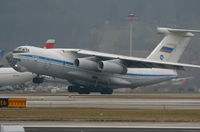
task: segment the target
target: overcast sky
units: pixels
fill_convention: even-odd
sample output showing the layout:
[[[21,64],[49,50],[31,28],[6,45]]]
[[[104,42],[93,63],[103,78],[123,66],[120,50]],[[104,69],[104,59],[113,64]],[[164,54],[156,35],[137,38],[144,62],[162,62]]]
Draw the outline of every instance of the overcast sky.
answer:
[[[148,42],[148,47],[146,41],[141,36],[146,36],[148,40],[154,40],[157,38],[153,38],[147,34],[152,34],[152,31],[158,26],[183,27],[184,28],[200,28],[200,7],[199,9],[200,1],[198,0],[0,0],[0,43],[1,49],[11,50],[17,46],[22,45],[30,45],[41,46],[47,39],[52,38],[56,39],[56,47],[62,47],[87,48],[94,47],[92,48],[105,47],[100,45],[109,39],[103,39],[107,36],[102,34],[108,33],[108,28],[104,29],[106,24],[110,26],[110,34],[115,33],[115,30],[119,32],[118,36],[111,36],[113,39],[122,36],[121,41],[117,39],[114,41],[108,41],[108,43],[116,43],[116,47],[122,48],[118,43],[128,43],[128,29],[127,20],[126,18],[129,11],[134,12],[137,16],[137,26],[139,26],[135,29],[140,31],[133,33],[141,35],[135,39],[134,42],[141,43],[135,46],[136,50],[138,47],[146,49],[146,47],[150,48],[155,46],[154,42]],[[126,50],[127,46],[124,47]]]

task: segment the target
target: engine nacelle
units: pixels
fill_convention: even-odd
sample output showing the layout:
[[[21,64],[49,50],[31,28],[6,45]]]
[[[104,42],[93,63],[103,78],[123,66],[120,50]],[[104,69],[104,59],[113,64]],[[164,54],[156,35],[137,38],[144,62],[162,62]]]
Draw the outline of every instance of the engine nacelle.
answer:
[[[127,67],[122,64],[119,62],[112,60],[110,61],[101,61],[99,62],[97,67],[98,69],[99,70],[103,72],[106,72],[120,74],[126,74],[127,72]]]
[[[98,70],[97,67],[97,62],[95,62],[95,61],[84,58],[79,58],[75,60],[74,63],[76,67],[84,69],[89,70],[97,71]]]

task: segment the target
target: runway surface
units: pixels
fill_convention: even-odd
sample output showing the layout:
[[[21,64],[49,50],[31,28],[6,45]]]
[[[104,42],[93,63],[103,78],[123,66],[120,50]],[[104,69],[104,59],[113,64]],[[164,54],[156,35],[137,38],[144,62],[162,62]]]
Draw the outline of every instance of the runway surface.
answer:
[[[137,132],[199,132],[200,130],[200,129],[194,129],[172,128],[100,128],[96,127],[98,128],[82,127],[57,127],[59,128],[51,127],[28,127],[24,129],[26,130],[24,131],[29,132],[134,132],[132,131]]]
[[[106,99],[97,99],[85,100],[87,99],[64,101],[27,101],[28,108],[29,107],[86,107],[105,108],[145,108],[164,109],[200,109],[200,100],[180,100],[162,99],[158,99],[160,100],[154,99],[113,99],[108,99],[104,98]]]
[[[106,108],[128,108],[151,109],[200,109],[200,94],[186,93],[182,94],[160,93],[131,93],[127,94],[102,95],[97,94],[87,95],[55,94],[19,94],[1,94],[0,97],[27,98],[27,106],[30,107],[78,107],[76,108],[83,107]],[[174,122],[170,123],[166,122],[135,122],[81,122],[77,121],[73,122],[57,122],[52,121],[46,122],[38,122],[40,121],[32,122],[10,122],[0,122],[0,124],[11,123],[24,125],[26,132],[95,132],[134,132],[194,132],[200,132],[200,123],[196,122],[190,123],[184,123],[186,122],[178,123]]]
[[[196,122],[190,123],[192,122],[93,122],[95,121],[90,122],[86,122],[76,121],[72,122],[50,121],[45,121],[40,122],[36,121],[23,121],[19,122],[16,121],[12,122],[0,122],[0,124],[17,124],[22,126],[25,128],[26,132],[73,132],[134,132],[184,132],[199,132],[200,130],[200,123]]]
[[[0,96],[1,97],[18,97],[27,98],[27,107],[84,107],[105,108],[129,108],[150,109],[200,109],[200,94],[166,94],[146,93],[148,94],[142,93],[136,93],[138,94],[132,93],[134,94],[125,94],[103,95],[94,94],[90,95],[66,95],[60,94],[62,95],[4,95]]]

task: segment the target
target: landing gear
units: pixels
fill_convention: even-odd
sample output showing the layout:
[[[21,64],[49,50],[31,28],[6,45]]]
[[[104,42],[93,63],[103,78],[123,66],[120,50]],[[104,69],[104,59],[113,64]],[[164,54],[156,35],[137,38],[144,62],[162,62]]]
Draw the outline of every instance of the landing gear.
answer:
[[[90,94],[90,89],[85,87],[81,88],[83,87],[75,86],[69,86],[68,89],[69,92],[78,92],[80,94]]]
[[[113,93],[113,89],[107,88],[101,88],[100,91],[101,94],[112,94]]]
[[[44,82],[44,78],[42,77],[36,76],[38,77],[33,78],[32,82],[33,80],[33,83],[39,84]]]
[[[88,88],[79,88],[78,93],[81,94],[90,94],[90,89]]]
[[[77,92],[78,87],[74,86],[69,86],[68,88],[68,92]]]
[[[112,94],[113,93],[113,89],[109,88],[93,88],[87,87],[73,86],[69,86],[68,89],[69,92],[76,92],[80,94],[90,94],[90,92],[100,92],[102,94]]]

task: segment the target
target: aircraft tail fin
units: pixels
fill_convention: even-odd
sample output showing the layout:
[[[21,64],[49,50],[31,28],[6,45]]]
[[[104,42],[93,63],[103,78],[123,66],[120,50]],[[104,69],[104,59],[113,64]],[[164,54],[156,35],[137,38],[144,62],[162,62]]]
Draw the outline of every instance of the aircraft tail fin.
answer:
[[[5,54],[5,50],[0,50],[0,67],[4,66],[3,65],[3,59]]]
[[[51,39],[47,40],[45,44],[44,43],[43,48],[49,49],[50,48],[54,48],[55,43],[55,39]]]
[[[190,32],[196,32],[200,33],[200,30],[189,30],[181,29],[163,28],[157,28],[158,32],[164,34],[165,34],[165,36],[162,40],[158,45],[151,53],[147,58],[148,59],[155,60],[159,60],[173,62],[178,62],[183,52],[190,41],[191,37],[195,35]]]
[[[0,50],[0,62],[1,62],[5,53],[5,51],[4,50]]]

